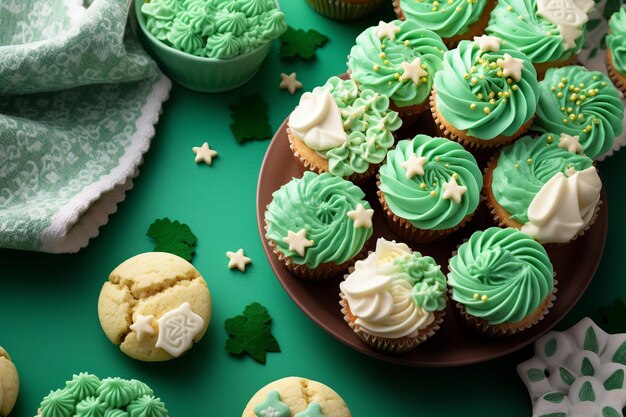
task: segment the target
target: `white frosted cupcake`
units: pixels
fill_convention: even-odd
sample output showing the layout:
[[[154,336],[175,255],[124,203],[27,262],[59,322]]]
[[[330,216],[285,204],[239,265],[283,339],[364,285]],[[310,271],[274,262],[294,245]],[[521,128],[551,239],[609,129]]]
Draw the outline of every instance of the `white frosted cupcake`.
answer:
[[[405,244],[379,238],[375,250],[364,260],[357,262],[340,286],[341,307],[344,318],[360,339],[372,347],[386,352],[399,353],[409,351],[434,334],[442,322],[446,303],[446,281],[444,275],[433,258],[414,252]]]

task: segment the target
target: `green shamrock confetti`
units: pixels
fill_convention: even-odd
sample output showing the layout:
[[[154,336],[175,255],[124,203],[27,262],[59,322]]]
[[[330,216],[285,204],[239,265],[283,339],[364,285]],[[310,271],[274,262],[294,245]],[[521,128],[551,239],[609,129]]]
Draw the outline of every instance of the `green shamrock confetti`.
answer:
[[[315,56],[317,48],[322,46],[328,41],[328,37],[315,30],[311,29],[305,31],[301,29],[295,29],[289,26],[286,31],[281,37],[280,35],[281,45],[279,53],[282,58],[293,57],[297,55],[304,59],[310,59]]]
[[[230,337],[225,343],[225,348],[229,353],[239,355],[246,352],[257,361],[263,364],[266,364],[266,352],[280,352],[280,348],[277,341],[271,333],[270,324],[271,318],[266,308],[257,302],[255,302],[245,307],[243,314],[236,316],[225,321],[225,328]]]
[[[611,306],[600,309],[600,313],[604,319],[604,323],[602,323],[603,330],[613,334],[620,333],[626,333],[626,306],[623,300],[618,298],[614,300]]]
[[[174,254],[183,258],[191,263],[195,249],[197,238],[192,232],[188,225],[175,221],[171,221],[167,218],[155,220],[148,228],[147,235],[156,241],[154,252],[166,252]]]
[[[249,140],[262,140],[272,138],[272,129],[268,121],[268,105],[259,95],[255,94],[248,97],[241,97],[238,103],[233,103],[228,106],[231,112],[231,118],[234,122],[230,124],[230,128],[238,143],[242,143]]]

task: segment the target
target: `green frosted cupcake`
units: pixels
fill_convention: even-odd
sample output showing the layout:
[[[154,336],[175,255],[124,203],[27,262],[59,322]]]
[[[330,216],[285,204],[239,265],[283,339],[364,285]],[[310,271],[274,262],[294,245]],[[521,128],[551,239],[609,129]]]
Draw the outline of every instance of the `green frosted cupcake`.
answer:
[[[512,228],[491,227],[486,230],[473,233],[467,242],[463,243],[449,262],[448,284],[451,288],[451,296],[470,328],[489,335],[499,336],[513,334],[528,328],[540,321],[552,306],[554,298],[555,284],[553,267],[546,251],[540,244],[526,234]]]
[[[606,38],[607,52],[607,68],[609,76],[615,85],[620,89],[622,93],[626,93],[626,7],[624,6],[612,15],[609,21],[609,32]]]
[[[541,243],[567,243],[584,232],[594,220],[600,201],[601,181],[591,159],[583,154],[579,138],[566,135],[545,134],[537,138],[526,136],[503,148],[498,157],[492,161],[485,174],[485,191],[487,203],[492,210],[495,220],[501,225],[516,228],[530,235]]]
[[[569,65],[576,62],[577,55],[584,46],[587,34],[586,24],[588,20],[588,13],[594,5],[594,0],[585,0],[574,2],[567,2],[567,19],[563,13],[559,13],[551,7],[548,0],[500,0],[491,15],[491,19],[486,30],[488,34],[496,36],[526,54],[535,66],[541,80],[548,68]]]
[[[371,14],[383,4],[386,0],[307,0],[307,2],[312,9],[322,15],[337,20],[351,20],[361,18]]]
[[[461,227],[471,218],[479,203],[483,180],[481,172],[474,157],[459,144],[444,138],[434,138],[424,135],[417,135],[414,139],[399,141],[396,148],[388,153],[386,162],[380,169],[378,176],[378,195],[390,226],[395,233],[409,240],[422,243],[440,240]]]
[[[327,173],[319,175],[308,171],[301,178],[292,180],[273,193],[273,199],[265,211],[266,237],[275,254],[286,266],[290,271],[304,279],[317,280],[330,278],[344,271],[360,256],[365,254],[364,245],[373,233],[372,220],[373,212],[362,190],[350,182]]]
[[[489,14],[496,4],[496,0],[440,0],[392,0],[396,14],[400,19],[415,21],[419,26],[436,32],[450,48],[454,47],[462,40],[472,39],[475,35],[482,35],[489,21]]]
[[[490,147],[502,145],[512,141],[528,130],[534,116],[538,99],[539,86],[535,70],[528,57],[514,48],[509,47],[496,37],[484,35],[471,41],[462,41],[457,48],[444,54],[444,69],[436,73],[431,108],[434,119],[442,135],[472,147]]]
[[[299,104],[291,114],[287,122],[289,142],[295,157],[304,169],[319,173],[329,172],[333,175],[360,183],[373,176],[378,166],[384,160],[387,150],[395,143],[393,132],[401,126],[402,122],[395,111],[389,110],[389,98],[366,88],[359,91],[354,81],[331,77],[324,85],[302,95]]]
[[[100,416],[105,417],[127,417],[134,416],[157,417],[167,417],[167,410],[163,402],[154,396],[152,390],[144,384],[135,380],[126,380],[119,378],[109,378],[101,380],[96,376],[85,373],[80,373],[67,382],[65,388],[50,392],[41,402],[37,417],[65,417],[69,416],[82,417]]]
[[[421,28],[413,21],[401,21],[397,20],[389,23],[381,22],[376,26],[368,28],[358,36],[348,58],[348,65],[351,77],[363,89],[369,89],[389,97],[395,109],[399,111],[401,117],[417,116],[429,107],[429,97],[435,73],[443,68],[443,54],[447,49],[438,35],[431,31]]]
[[[611,149],[614,141],[623,131],[624,105],[621,99],[621,94],[615,87],[607,76],[597,71],[590,71],[580,66],[570,66],[554,69],[549,69],[544,80],[540,84],[540,96],[537,108],[537,115],[530,130],[542,133],[566,134],[572,136],[578,136],[584,152],[588,156],[593,159],[597,158]]]

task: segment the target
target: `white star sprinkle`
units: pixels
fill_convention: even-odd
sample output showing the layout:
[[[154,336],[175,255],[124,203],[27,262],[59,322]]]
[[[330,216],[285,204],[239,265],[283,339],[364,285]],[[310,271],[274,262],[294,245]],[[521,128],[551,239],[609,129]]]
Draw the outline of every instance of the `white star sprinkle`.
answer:
[[[212,163],[212,158],[216,157],[219,154],[214,150],[210,149],[208,143],[206,142],[200,147],[193,147],[192,150],[196,155],[195,160],[196,163],[205,162],[209,167]]]
[[[400,77],[401,80],[411,79],[415,85],[420,85],[420,78],[427,75],[427,73],[421,66],[421,57],[416,57],[411,63],[403,62],[400,64],[403,70],[403,73]]]
[[[453,176],[450,181],[446,183],[446,181],[442,184],[444,191],[442,198],[445,199],[452,199],[455,203],[460,204],[462,195],[467,191],[467,187],[458,185],[456,180]]]
[[[493,36],[484,35],[480,36],[476,36],[473,38],[475,43],[479,48],[481,52],[491,51],[495,52],[499,51],[502,41],[500,38]]]
[[[229,259],[228,268],[231,269],[237,268],[240,272],[245,272],[246,268],[246,265],[251,263],[251,259],[245,256],[243,249],[240,249],[236,252],[228,251],[226,255]]]
[[[302,88],[302,83],[296,79],[297,73],[293,72],[288,75],[284,73],[280,73],[281,81],[278,88],[285,89],[292,95],[294,95],[295,91]]]
[[[288,229],[288,235],[282,240],[289,245],[288,250],[298,253],[299,256],[304,256],[305,252],[305,249],[313,245],[314,244],[313,240],[308,240],[306,237],[306,229],[302,229],[295,233]]]
[[[396,26],[394,22],[386,23],[384,21],[380,21],[375,31],[377,36],[379,40],[381,40],[386,37],[395,40],[396,34],[401,30],[400,27]]]
[[[497,65],[503,69],[503,73],[505,77],[512,77],[514,80],[519,82],[521,79],[522,70],[524,66],[524,62],[522,59],[514,58],[506,52],[504,55],[504,59],[497,59]]]
[[[424,166],[428,161],[426,157],[418,157],[414,153],[410,155],[409,159],[401,164],[401,167],[406,170],[406,175],[407,179],[412,179],[414,175],[423,176],[424,174]]]
[[[372,228],[372,217],[374,213],[374,209],[366,209],[363,205],[359,203],[355,210],[347,211],[347,216],[354,221],[353,228]]]
[[[575,154],[582,153],[583,149],[582,145],[579,142],[579,135],[571,136],[562,132],[559,141],[559,147],[564,148],[568,151]]]
[[[135,331],[136,333],[137,340],[141,342],[146,335],[154,335],[155,332],[153,326],[152,328],[152,323],[154,319],[154,315],[143,316],[142,314],[136,313],[134,319],[134,323],[130,326],[130,330]]]

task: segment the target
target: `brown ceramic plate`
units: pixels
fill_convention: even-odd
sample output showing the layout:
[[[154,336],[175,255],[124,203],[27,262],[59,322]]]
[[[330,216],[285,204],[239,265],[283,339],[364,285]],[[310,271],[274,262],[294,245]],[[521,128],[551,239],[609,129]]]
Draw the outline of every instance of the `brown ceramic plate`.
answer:
[[[547,249],[559,281],[557,296],[552,309],[540,323],[521,333],[504,339],[491,339],[468,333],[450,301],[442,326],[433,337],[406,354],[396,355],[380,352],[364,344],[354,333],[344,320],[339,307],[339,286],[343,277],[339,276],[319,283],[307,282],[293,276],[278,260],[264,237],[264,213],[272,198],[272,193],[294,177],[301,177],[302,173],[289,147],[285,120],[270,144],[261,168],[257,193],[257,218],[262,242],[270,264],[278,279],[289,296],[312,320],[337,339],[358,351],[379,359],[410,366],[454,366],[482,362],[508,354],[529,344],[547,332],[561,320],[583,294],[594,275],[602,255],[607,235],[608,213],[604,189],[601,197],[604,202],[596,221],[584,235],[571,243]],[[425,245],[409,244],[413,249],[434,257],[447,274],[448,259],[453,251],[474,231],[494,225],[486,209],[481,209],[474,217],[471,223],[442,242]],[[371,247],[378,237],[401,240],[389,230],[376,195],[375,179],[371,179],[362,187],[374,211],[374,234],[368,243]],[[412,137],[419,132],[430,133],[430,117],[427,113],[422,119],[398,135],[401,139]]]

